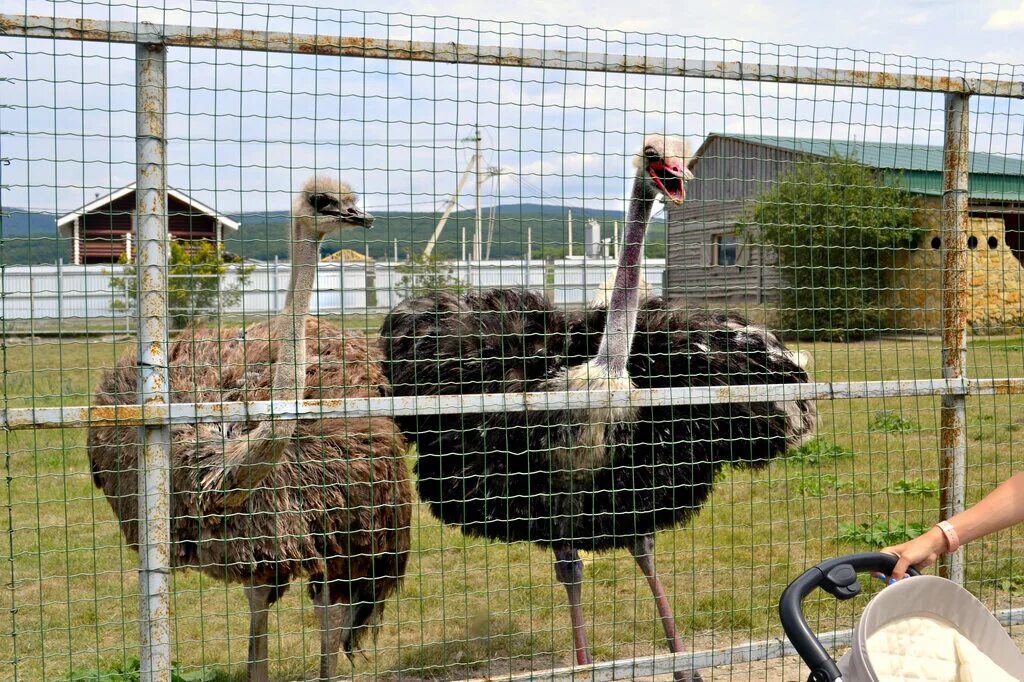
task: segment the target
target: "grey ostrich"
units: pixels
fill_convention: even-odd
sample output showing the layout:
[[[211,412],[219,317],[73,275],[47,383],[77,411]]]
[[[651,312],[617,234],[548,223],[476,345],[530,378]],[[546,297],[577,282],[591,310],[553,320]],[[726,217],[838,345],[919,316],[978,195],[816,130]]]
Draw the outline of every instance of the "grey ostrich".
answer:
[[[214,577],[243,585],[251,610],[248,679],[258,682],[268,679],[267,627],[269,607],[283,595],[293,577],[307,576],[321,631],[320,677],[333,678],[340,646],[350,655],[364,633],[379,621],[385,602],[403,577],[410,544],[411,486],[403,457],[406,442],[388,417],[178,424],[172,427],[172,560],[175,568],[194,568]],[[284,306],[272,320],[242,329],[215,329],[200,324],[185,329],[169,345],[169,381],[172,402],[203,402],[312,399],[381,396],[386,385],[378,350],[363,337],[307,316],[316,274],[319,244],[326,235],[346,228],[369,227],[374,218],[357,207],[357,197],[347,185],[322,175],[306,183],[292,204],[292,274]],[[104,491],[129,546],[138,548],[137,470],[139,442],[137,428],[90,428],[87,443],[94,483]],[[125,351],[115,368],[104,373],[94,400],[97,405],[138,404],[136,350]]]
[[[608,303],[579,313],[562,314],[537,293],[501,288],[460,297],[442,293],[406,300],[392,311],[381,326],[385,370],[395,395],[592,391],[594,404],[580,409],[400,417],[397,422],[417,444],[418,493],[437,517],[469,534],[498,540],[533,542],[553,550],[555,574],[567,591],[577,664],[592,663],[582,609],[582,565],[578,552],[629,549],[650,586],[671,652],[684,651],[668,599],[654,566],[654,532],[687,522],[707,499],[718,471],[731,464],[764,464],[813,429],[813,404],[799,401],[643,407],[608,403],[602,395],[611,390],[760,383],[807,383],[808,377],[776,337],[732,314],[685,310],[657,298],[641,298],[640,265],[646,228],[657,194],[681,203],[688,174],[685,144],[679,138],[649,135],[637,160],[623,248]],[[677,679],[700,679],[694,671],[678,673]]]

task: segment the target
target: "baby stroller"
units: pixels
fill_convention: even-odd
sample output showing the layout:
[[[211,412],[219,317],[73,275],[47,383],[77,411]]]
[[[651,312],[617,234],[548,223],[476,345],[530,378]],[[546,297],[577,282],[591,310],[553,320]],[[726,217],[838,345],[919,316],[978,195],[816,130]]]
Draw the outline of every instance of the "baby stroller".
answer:
[[[905,680],[936,682],[1000,682],[1024,679],[1024,658],[998,621],[981,602],[955,583],[936,576],[922,576],[912,569],[909,573],[915,577],[900,581],[885,588],[868,604],[853,632],[851,648],[838,662],[834,661],[809,627],[802,611],[802,600],[819,587],[841,600],[853,598],[862,591],[856,574],[867,572],[891,573],[897,560],[892,554],[862,553],[828,560],[808,570],[790,584],[782,594],[779,606],[781,622],[788,638],[811,671],[807,682],[891,682]]]

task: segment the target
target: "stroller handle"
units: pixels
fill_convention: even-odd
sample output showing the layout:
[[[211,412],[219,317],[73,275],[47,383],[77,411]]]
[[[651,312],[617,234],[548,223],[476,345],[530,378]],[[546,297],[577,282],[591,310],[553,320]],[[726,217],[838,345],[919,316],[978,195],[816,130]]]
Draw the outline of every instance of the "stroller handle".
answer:
[[[889,575],[895,567],[899,557],[890,554],[871,552],[854,554],[827,560],[806,571],[792,582],[783,592],[779,604],[780,619],[787,637],[811,671],[808,682],[834,682],[842,680],[842,674],[834,661],[809,627],[802,610],[802,601],[819,586],[840,600],[852,599],[862,591],[856,574],[874,571]],[[920,575],[916,569],[909,568],[908,575]]]

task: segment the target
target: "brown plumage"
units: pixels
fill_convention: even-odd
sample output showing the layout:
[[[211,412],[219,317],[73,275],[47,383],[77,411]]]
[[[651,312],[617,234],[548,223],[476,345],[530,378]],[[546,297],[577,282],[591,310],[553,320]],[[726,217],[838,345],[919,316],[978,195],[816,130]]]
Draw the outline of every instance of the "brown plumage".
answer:
[[[349,655],[367,628],[379,621],[385,600],[397,587],[405,569],[410,544],[411,486],[404,460],[405,442],[393,421],[385,417],[300,420],[263,478],[244,493],[241,504],[213,509],[209,497],[225,497],[203,483],[222,472],[227,444],[243,442],[260,424],[243,422],[182,424],[172,426],[172,560],[175,568],[188,567],[245,586],[253,613],[249,676],[255,680],[266,680],[266,609],[279,598],[293,577],[306,576],[321,619],[322,637],[321,677],[332,678],[336,653],[341,644]],[[220,331],[200,324],[183,330],[169,345],[170,401],[178,403],[269,400],[277,397],[283,373],[275,373],[278,358],[294,341],[277,333],[273,322]],[[304,328],[305,352],[285,354],[305,359],[305,380],[290,381],[305,399],[381,396],[386,386],[379,350],[361,335],[307,317]],[[137,497],[138,428],[90,428],[88,447],[94,483],[104,491],[129,545],[138,546]],[[101,377],[95,405],[138,404],[136,350],[130,349]],[[310,201],[321,195],[308,192],[301,196]]]

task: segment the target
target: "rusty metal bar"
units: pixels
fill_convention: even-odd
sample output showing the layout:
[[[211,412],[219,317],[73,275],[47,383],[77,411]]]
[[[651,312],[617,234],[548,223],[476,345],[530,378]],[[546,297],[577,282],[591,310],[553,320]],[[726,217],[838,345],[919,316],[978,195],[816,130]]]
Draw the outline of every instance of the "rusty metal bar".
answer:
[[[943,336],[942,341],[942,374],[944,379],[959,380],[964,378],[966,362],[966,277],[968,262],[966,238],[968,216],[969,126],[969,96],[960,94],[947,94],[945,102],[945,134],[941,239],[943,252],[942,293]],[[966,395],[945,394],[942,398],[941,422],[940,517],[946,520],[964,510],[966,487]],[[962,585],[965,577],[963,549],[941,560],[940,571],[947,578]]]
[[[232,422],[267,419],[356,418],[386,414],[396,416],[423,414],[448,414],[595,408],[604,405],[629,405],[638,407],[666,405],[739,403],[805,399],[832,400],[943,395],[1024,395],[1024,378],[1001,379],[935,379],[707,387],[684,387],[602,392],[574,391],[552,393],[494,394],[476,394],[436,396],[357,398],[329,400],[280,401],[157,404],[98,407],[81,406],[12,408],[0,411],[0,430],[129,426],[152,424],[182,424]]]
[[[897,73],[881,71],[817,68],[737,62],[608,54],[598,51],[588,52],[513,48],[490,46],[305,34],[223,28],[181,26],[25,15],[0,14],[0,34],[40,38],[127,43],[152,42],[172,46],[343,56],[366,58],[503,66],[748,81],[973,94],[1001,97],[1024,98],[1024,81]]]
[[[166,49],[163,45],[139,43],[136,49],[136,227],[138,247],[139,385],[140,407],[165,408],[169,403],[167,356],[167,216],[165,120],[166,116]],[[140,541],[140,682],[171,682],[170,612],[170,423],[153,419],[140,428],[141,444],[138,473]]]

